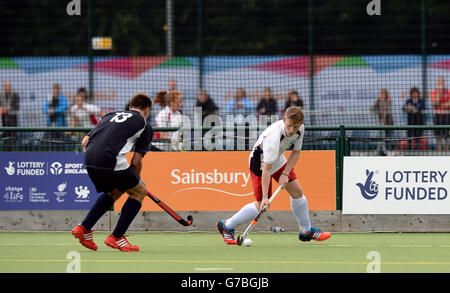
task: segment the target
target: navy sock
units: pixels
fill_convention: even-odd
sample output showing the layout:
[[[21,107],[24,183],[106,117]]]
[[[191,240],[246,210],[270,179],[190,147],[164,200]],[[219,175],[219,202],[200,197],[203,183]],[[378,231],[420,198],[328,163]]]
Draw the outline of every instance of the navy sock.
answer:
[[[112,234],[117,238],[119,238],[123,236],[129,227],[131,223],[141,208],[142,204],[138,201],[134,199],[130,198],[128,198],[124,205],[123,205],[119,219],[116,227],[113,233]]]
[[[112,197],[105,193],[102,193],[98,198],[97,200],[88,213],[86,217],[83,221],[82,224],[87,230],[91,230],[92,228],[96,223],[107,211],[111,209],[111,208],[114,203],[114,201]]]

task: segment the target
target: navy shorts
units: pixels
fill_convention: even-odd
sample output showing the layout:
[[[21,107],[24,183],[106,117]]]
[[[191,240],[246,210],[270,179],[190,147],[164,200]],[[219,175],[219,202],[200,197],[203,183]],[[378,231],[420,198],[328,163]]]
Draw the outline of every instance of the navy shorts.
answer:
[[[107,193],[112,191],[113,189],[117,189],[122,192],[134,187],[139,184],[140,180],[139,176],[136,172],[131,166],[127,169],[119,171],[117,171],[106,169],[102,169],[91,167],[86,166],[86,169],[91,180],[96,188],[97,192],[103,192]]]

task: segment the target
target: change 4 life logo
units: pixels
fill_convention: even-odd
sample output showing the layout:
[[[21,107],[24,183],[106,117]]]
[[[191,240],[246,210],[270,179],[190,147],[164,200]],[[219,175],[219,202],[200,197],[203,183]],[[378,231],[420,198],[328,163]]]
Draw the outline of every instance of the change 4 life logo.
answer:
[[[374,172],[372,171],[366,170],[366,176],[367,176],[366,180],[364,184],[360,183],[357,183],[356,186],[358,186],[361,192],[361,194],[365,199],[370,200],[375,199],[378,194],[379,190],[379,186],[373,179]]]

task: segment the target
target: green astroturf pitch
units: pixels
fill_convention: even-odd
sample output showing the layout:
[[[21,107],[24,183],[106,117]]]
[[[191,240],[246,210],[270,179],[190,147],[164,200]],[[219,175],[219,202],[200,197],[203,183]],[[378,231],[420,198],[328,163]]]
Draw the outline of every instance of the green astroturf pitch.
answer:
[[[252,233],[248,236],[254,241],[251,247],[228,246],[224,244],[218,233],[193,232],[189,233],[164,232],[130,233],[128,238],[131,243],[140,246],[141,252],[123,252],[107,247],[103,242],[109,233],[94,232],[94,239],[99,247],[97,251],[91,251],[81,246],[70,232],[0,232],[0,273],[65,273],[74,259],[73,255],[79,256],[79,268],[81,273],[135,272],[142,273],[278,273],[364,273],[378,268],[381,273],[399,273],[422,272],[427,273],[450,272],[450,233],[371,233],[365,234],[335,233],[328,241],[320,242],[301,243],[295,233]]]

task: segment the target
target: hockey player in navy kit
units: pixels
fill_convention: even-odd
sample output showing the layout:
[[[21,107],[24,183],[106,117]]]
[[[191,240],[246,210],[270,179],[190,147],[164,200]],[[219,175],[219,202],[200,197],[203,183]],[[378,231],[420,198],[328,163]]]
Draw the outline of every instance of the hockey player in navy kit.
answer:
[[[124,235],[126,231],[142,206],[142,202],[146,195],[146,189],[140,179],[140,174],[142,167],[142,160],[149,149],[154,132],[148,121],[152,104],[150,97],[142,93],[138,93],[131,98],[129,110],[112,112],[104,116],[98,125],[83,138],[82,144],[85,149],[85,165],[89,176],[96,188],[101,194],[86,216],[82,223],[73,228],[72,233],[80,242],[84,246],[92,250],[97,250],[97,246],[93,240],[92,226],[114,205],[112,204],[126,192],[129,196],[122,208],[118,222],[114,230],[105,240],[105,244],[113,248],[123,251],[140,251],[138,246],[130,244]],[[134,154],[129,165],[125,155],[131,151],[134,145]],[[165,95],[166,91],[161,91],[157,95]]]

